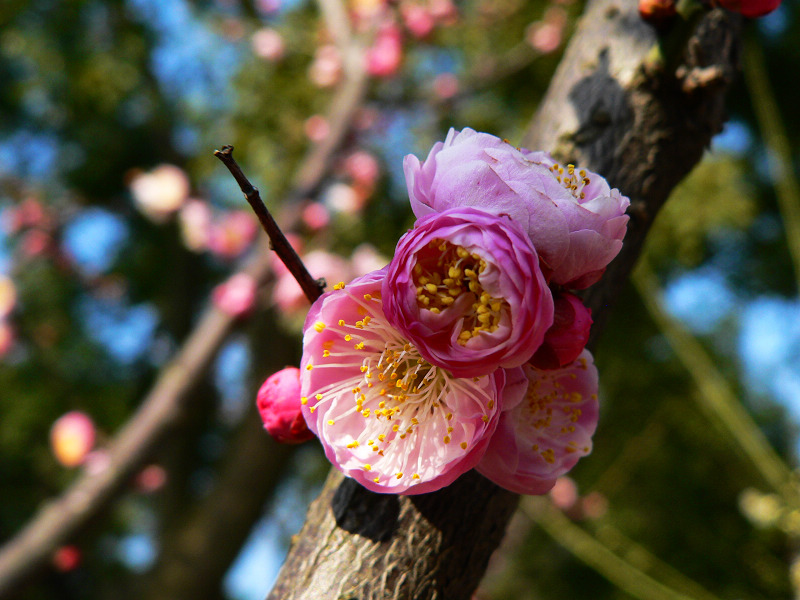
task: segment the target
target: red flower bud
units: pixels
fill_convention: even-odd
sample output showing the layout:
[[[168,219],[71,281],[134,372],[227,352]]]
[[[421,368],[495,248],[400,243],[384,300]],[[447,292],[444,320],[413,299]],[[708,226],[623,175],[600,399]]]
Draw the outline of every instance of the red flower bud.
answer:
[[[739,13],[746,17],[753,18],[765,15],[777,9],[782,0],[718,0],[718,5],[731,11]]]
[[[650,23],[656,26],[666,24],[676,13],[676,0],[639,0],[638,8],[641,18]]]
[[[287,367],[269,377],[260,388],[257,395],[257,406],[265,428],[276,441],[283,443],[301,443],[314,437],[313,433],[308,429],[301,410],[300,385],[300,372],[298,368],[292,367]]]
[[[554,295],[554,322],[550,329],[545,333],[544,341],[529,362],[534,366],[540,369],[555,369],[568,365],[576,359],[587,343],[592,322],[591,311],[584,306],[580,298],[572,294],[564,292]]]

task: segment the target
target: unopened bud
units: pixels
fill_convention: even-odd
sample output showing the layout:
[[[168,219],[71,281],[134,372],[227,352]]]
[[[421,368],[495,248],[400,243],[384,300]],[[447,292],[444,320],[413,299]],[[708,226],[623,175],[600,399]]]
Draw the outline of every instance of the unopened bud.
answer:
[[[287,367],[269,377],[260,388],[257,395],[257,406],[265,428],[276,441],[283,443],[300,443],[313,438],[313,433],[308,429],[301,410],[300,383],[300,372],[298,368],[292,367]]]
[[[646,21],[656,26],[666,25],[676,14],[676,0],[639,0],[638,8],[640,16]]]

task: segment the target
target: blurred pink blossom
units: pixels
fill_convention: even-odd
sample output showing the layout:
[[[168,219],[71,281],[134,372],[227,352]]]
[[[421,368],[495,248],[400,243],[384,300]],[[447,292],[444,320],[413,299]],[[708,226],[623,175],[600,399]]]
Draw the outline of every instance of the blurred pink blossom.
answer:
[[[590,519],[597,519],[603,517],[606,513],[608,509],[608,499],[602,493],[595,491],[591,492],[582,499],[581,506],[584,516]]]
[[[6,355],[11,349],[14,343],[14,331],[11,325],[6,320],[0,320],[0,358]]]
[[[285,43],[283,38],[280,33],[273,29],[268,27],[264,27],[256,31],[252,37],[252,47],[255,55],[263,59],[273,62],[279,61],[285,55]]]
[[[95,427],[90,417],[85,413],[78,411],[73,411],[65,414],[55,421],[50,432],[51,448],[57,461],[65,467],[74,467],[82,463],[94,445],[95,439]]]
[[[269,15],[276,12],[280,10],[281,6],[281,0],[255,0],[255,6],[257,11],[264,15]]]
[[[340,81],[343,73],[343,68],[341,56],[335,45],[331,44],[326,44],[317,48],[314,59],[309,68],[309,78],[317,87],[324,88],[334,86]]]
[[[533,48],[543,53],[549,53],[554,51],[560,46],[563,39],[564,30],[567,22],[567,15],[563,8],[552,6],[545,13],[542,20],[532,23],[528,28],[526,32],[526,39]]]
[[[458,17],[458,11],[452,0],[429,0],[428,10],[440,25],[448,26],[454,24]]]
[[[254,218],[249,212],[240,210],[228,212],[219,222],[212,225],[208,242],[209,249],[214,253],[223,258],[233,258],[239,256],[248,248],[255,238],[258,228]]]
[[[354,120],[354,127],[360,131],[367,130],[374,126],[377,121],[380,114],[378,110],[373,107],[361,107],[359,111],[356,114]]]
[[[341,281],[349,281],[351,272],[349,264],[343,257],[321,250],[315,250],[302,257],[303,261],[311,275],[316,278],[325,278],[329,288]],[[273,288],[273,300],[280,310],[287,313],[293,313],[307,308],[308,302],[302,290],[291,274],[287,271],[279,276]]]
[[[139,472],[135,478],[134,484],[138,491],[146,494],[155,492],[161,488],[166,483],[167,477],[167,473],[164,468],[157,464],[153,464],[146,467]]]
[[[344,162],[344,170],[354,181],[369,187],[374,186],[380,174],[380,166],[375,156],[368,152],[363,150],[359,150],[349,155]]]
[[[10,314],[14,308],[16,304],[17,295],[16,288],[12,280],[8,277],[0,273],[0,321]]]
[[[562,510],[566,510],[572,507],[578,501],[578,491],[577,486],[573,480],[567,476],[562,476],[557,479],[549,494],[554,504]]]
[[[436,96],[444,101],[452,98],[459,92],[459,82],[457,77],[451,73],[443,73],[435,76],[433,83],[433,89]]]
[[[212,293],[212,299],[215,306],[224,313],[233,317],[242,317],[247,315],[254,309],[257,289],[257,283],[253,277],[245,273],[236,273],[223,283],[215,287]]]
[[[352,186],[342,182],[338,182],[329,186],[325,193],[324,202],[327,207],[334,212],[349,214],[356,214],[364,207],[365,201],[365,197],[361,194]]]
[[[35,257],[44,254],[52,245],[52,238],[50,234],[40,229],[30,229],[23,234],[20,243],[20,249],[23,254],[28,257]]]
[[[188,198],[190,187],[188,178],[184,171],[177,166],[165,164],[157,167],[149,172],[135,174],[130,182],[129,187],[136,205],[139,210],[154,222],[162,223],[172,214],[179,209]]]
[[[373,45],[367,52],[367,71],[371,76],[388,78],[396,74],[401,64],[403,56],[402,34],[399,28],[393,23],[380,28]]]
[[[54,554],[52,559],[53,565],[58,572],[66,573],[74,570],[80,565],[82,558],[82,554],[79,548],[73,545],[66,545],[58,548]]]
[[[330,214],[327,208],[322,204],[318,202],[311,202],[303,209],[302,216],[302,221],[308,228],[314,231],[317,231],[326,227],[330,222]]]
[[[305,121],[304,128],[305,133],[310,140],[317,143],[322,141],[327,138],[330,132],[330,127],[326,118],[320,115],[313,115]]]
[[[362,276],[374,271],[381,269],[389,263],[389,259],[378,252],[375,247],[368,243],[363,243],[355,248],[351,256],[351,275],[353,278]]]
[[[211,211],[207,203],[201,200],[191,199],[180,210],[178,217],[182,238],[185,246],[192,251],[199,252],[206,249],[209,241],[211,224]]]
[[[423,38],[429,35],[435,27],[435,19],[428,8],[415,2],[406,2],[401,5],[401,12],[405,26],[414,37],[419,38]]]

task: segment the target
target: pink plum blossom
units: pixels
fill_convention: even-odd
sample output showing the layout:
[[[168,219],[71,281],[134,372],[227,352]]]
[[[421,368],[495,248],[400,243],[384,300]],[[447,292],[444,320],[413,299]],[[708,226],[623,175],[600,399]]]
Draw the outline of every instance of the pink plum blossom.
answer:
[[[304,131],[309,140],[319,143],[320,142],[327,138],[330,133],[330,126],[326,118],[321,115],[313,115],[304,122]]]
[[[555,370],[540,370],[528,365],[523,367],[529,382],[525,398],[513,408],[502,413],[498,427],[477,470],[498,485],[514,492],[524,494],[543,494],[551,489],[558,478],[568,472],[581,457],[590,453],[592,445],[591,439],[597,425],[598,415],[598,375],[590,353],[585,349],[578,359],[566,367]]]
[[[470,207],[458,207],[419,219],[415,228],[400,239],[383,285],[384,308],[388,319],[415,345],[426,360],[458,377],[489,374],[499,367],[516,367],[526,362],[540,345],[553,321],[553,299],[540,270],[537,254],[526,235],[508,217],[495,215]]]
[[[181,207],[188,197],[190,189],[188,177],[183,170],[176,166],[165,164],[157,167],[149,172],[136,174],[131,181],[129,186],[135,203],[140,211],[155,222],[161,223]]]
[[[235,317],[242,317],[251,313],[255,305],[257,286],[255,279],[247,273],[236,273],[223,283],[213,289],[212,298],[214,305],[225,314]]]
[[[218,221],[212,224],[209,235],[208,246],[213,253],[224,258],[234,258],[242,254],[252,243],[258,231],[258,226],[253,216],[248,211],[236,210],[226,214]]]
[[[426,6],[413,2],[406,2],[401,7],[401,12],[405,26],[414,37],[419,38],[423,38],[429,35],[433,30],[436,24],[434,17]]]
[[[586,287],[599,279],[608,263],[620,250],[628,219],[624,213],[630,201],[615,189],[611,189],[601,176],[571,166],[560,166],[545,152],[534,153],[518,149],[494,136],[469,129],[460,132],[451,129],[445,141],[436,143],[423,163],[413,155],[406,156],[404,167],[412,208],[417,218],[458,206],[471,206],[498,215],[507,215],[528,234],[541,259],[541,268],[548,281],[576,289]]]
[[[324,205],[318,202],[312,202],[305,206],[302,212],[302,220],[304,224],[312,230],[315,231],[326,228],[330,221],[330,213]]]
[[[309,68],[309,78],[315,85],[321,88],[325,88],[334,86],[341,80],[343,73],[343,66],[340,53],[334,44],[326,44],[319,47],[316,51],[314,60]]]
[[[257,394],[257,407],[265,428],[276,441],[283,443],[301,443],[314,437],[309,430],[301,410],[300,399],[300,371],[295,367],[287,367],[269,377],[262,385]]]
[[[391,24],[381,28],[372,47],[367,52],[367,72],[373,76],[387,78],[397,73],[403,58],[402,33],[396,25]]]
[[[546,332],[544,341],[529,362],[534,366],[541,369],[552,369],[565,366],[577,359],[588,341],[592,323],[591,312],[577,296],[566,292],[554,293],[554,322],[550,329]]]
[[[178,214],[178,220],[183,241],[185,246],[196,253],[205,250],[209,241],[211,225],[211,211],[207,203],[201,200],[188,200],[180,210]]]
[[[533,162],[547,166],[556,182],[570,192],[565,203],[561,198],[555,199],[566,220],[569,230],[569,249],[558,265],[554,267],[551,281],[569,288],[583,289],[599,280],[608,264],[620,251],[629,218],[625,212],[631,201],[616,189],[612,189],[604,178],[597,174],[571,165],[560,165],[547,152],[526,152],[526,157]]]
[[[252,39],[252,45],[254,53],[259,57],[271,62],[276,62],[283,58],[285,51],[285,43],[282,36],[275,30],[265,26],[254,33]]]
[[[0,319],[0,359],[10,351],[14,344],[14,330],[10,324],[4,319]]]
[[[58,462],[67,467],[74,467],[84,462],[95,442],[95,427],[90,417],[81,411],[73,411],[65,414],[55,421],[50,432],[50,440],[53,453]]]
[[[386,269],[369,274],[323,295],[312,306],[305,323],[301,369],[301,404],[309,428],[319,437],[329,461],[345,474],[375,492],[407,494],[430,492],[449,484],[479,461],[494,430],[502,403],[515,404],[520,398],[503,399],[506,380],[520,380],[521,369],[498,369],[491,374],[460,379],[426,361],[416,346],[389,323],[383,312],[381,292]],[[511,386],[508,393],[519,393],[525,386]]]
[[[380,166],[375,156],[368,152],[360,150],[349,155],[344,162],[344,171],[351,177],[353,181],[368,187],[373,187],[380,176]]]
[[[321,250],[315,250],[303,256],[303,262],[314,278],[324,278],[330,286],[340,281],[349,280],[351,274],[348,262],[343,257]],[[273,288],[272,296],[273,300],[282,311],[288,313],[295,312],[307,306],[307,300],[301,288],[288,270],[282,270]]]

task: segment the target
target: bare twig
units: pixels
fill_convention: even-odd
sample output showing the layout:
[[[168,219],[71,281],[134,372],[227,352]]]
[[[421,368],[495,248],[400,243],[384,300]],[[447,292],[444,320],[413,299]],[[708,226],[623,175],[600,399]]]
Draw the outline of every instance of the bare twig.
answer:
[[[309,301],[313,303],[324,291],[324,282],[313,278],[308,271],[300,258],[292,247],[261,199],[258,189],[251,184],[233,157],[233,146],[227,145],[220,150],[216,150],[214,154],[225,164],[237,182],[246,199],[254,211],[271,242],[271,246],[298,283]]]

